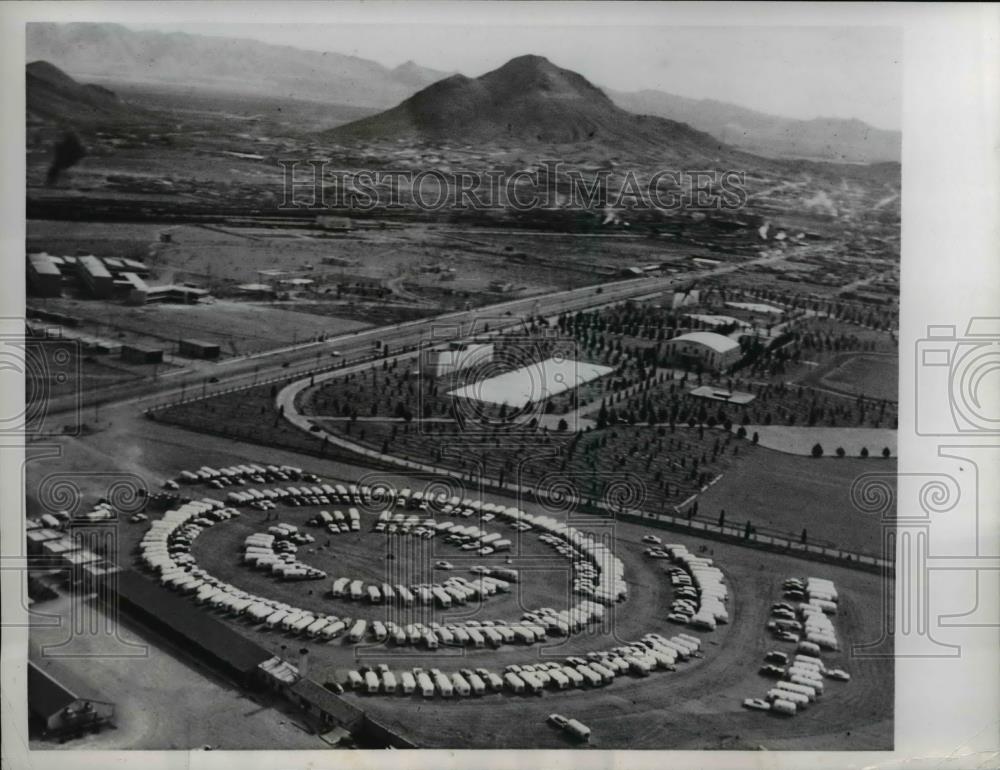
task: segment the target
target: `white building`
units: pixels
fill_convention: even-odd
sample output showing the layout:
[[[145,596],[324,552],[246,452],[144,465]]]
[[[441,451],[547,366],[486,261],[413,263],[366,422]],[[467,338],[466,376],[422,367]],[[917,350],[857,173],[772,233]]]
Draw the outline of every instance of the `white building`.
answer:
[[[698,331],[684,334],[669,340],[666,344],[666,351],[669,357],[682,362],[700,364],[703,368],[715,371],[725,370],[737,362],[741,356],[739,344],[731,338],[711,332]]]

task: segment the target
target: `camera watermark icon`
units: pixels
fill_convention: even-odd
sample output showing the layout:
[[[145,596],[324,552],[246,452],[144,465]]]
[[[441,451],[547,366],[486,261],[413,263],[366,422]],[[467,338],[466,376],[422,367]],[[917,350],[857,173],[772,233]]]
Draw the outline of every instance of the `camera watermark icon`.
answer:
[[[602,471],[598,474],[573,471],[553,471],[539,479],[534,485],[537,504],[547,513],[558,516],[565,516],[568,523],[579,521],[590,524],[597,520],[592,513],[585,512],[584,508],[592,508],[606,515],[641,512],[648,497],[647,487],[643,479],[634,473]]]
[[[9,389],[15,391],[23,386],[24,398],[23,408],[9,406],[0,410],[0,437],[49,435],[57,432],[66,435],[79,435],[81,427],[82,397],[80,386],[81,346],[79,340],[42,338],[0,331],[0,378],[9,382]],[[58,403],[61,427],[57,430],[53,423]],[[3,327],[11,328],[10,319],[4,319]]]
[[[954,325],[927,327],[927,337],[916,342],[916,433],[921,436],[1000,435],[1000,317],[976,317],[969,320],[964,336],[959,336]]]

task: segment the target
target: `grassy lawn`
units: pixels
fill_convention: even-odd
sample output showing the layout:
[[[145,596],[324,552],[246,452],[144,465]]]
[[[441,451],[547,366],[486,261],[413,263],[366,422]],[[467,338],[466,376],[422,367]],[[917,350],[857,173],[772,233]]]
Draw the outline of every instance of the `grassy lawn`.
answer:
[[[716,520],[721,509],[725,509],[727,521],[735,523],[749,519],[756,525],[798,534],[805,527],[810,543],[824,541],[841,548],[879,554],[882,540],[882,523],[877,516],[858,511],[851,502],[850,492],[853,481],[864,473],[896,473],[896,459],[871,458],[867,459],[825,457],[816,459],[760,449],[751,461],[734,466],[700,498],[700,515],[712,521]]]

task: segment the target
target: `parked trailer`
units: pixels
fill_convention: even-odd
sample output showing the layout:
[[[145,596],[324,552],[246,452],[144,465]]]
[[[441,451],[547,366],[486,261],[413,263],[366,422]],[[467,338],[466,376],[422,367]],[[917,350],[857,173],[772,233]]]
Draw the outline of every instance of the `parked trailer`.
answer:
[[[376,586],[370,584],[367,588],[367,597],[370,603],[374,604],[378,604],[382,603],[382,595],[380,589]]]
[[[412,606],[414,603],[414,597],[411,591],[406,586],[400,585],[396,585],[396,591],[401,601],[404,606]]]
[[[811,701],[816,699],[817,695],[816,690],[810,686],[792,682],[782,681],[774,683],[776,688],[800,693],[809,697]]]
[[[778,699],[782,699],[790,701],[796,704],[797,708],[806,708],[809,704],[809,698],[803,694],[787,690],[777,688],[773,688],[766,693],[766,698],[771,701]]]
[[[790,676],[790,681],[795,684],[812,688],[817,694],[822,694],[824,689],[824,684],[821,679],[816,679],[811,676],[803,676],[797,673]]]
[[[324,628],[329,625],[328,619],[324,618],[317,619],[304,630],[307,637],[314,638],[319,635]]]
[[[587,684],[593,687],[599,686],[604,683],[602,676],[588,666],[586,665],[577,665],[576,669],[579,674],[582,675]]]
[[[559,670],[553,669],[548,672],[550,680],[556,688],[560,690],[567,689],[570,685],[570,680]]]
[[[432,591],[433,596],[437,599],[439,605],[443,608],[450,608],[452,603],[452,596],[443,589],[436,587]]]
[[[364,587],[361,580],[355,580],[350,583],[349,592],[351,600],[359,601],[363,596]]]
[[[420,690],[421,694],[424,698],[432,698],[435,693],[435,689],[434,684],[430,676],[427,673],[421,672],[416,675],[417,686]]]
[[[367,621],[359,618],[352,627],[349,634],[349,640],[353,643],[357,643],[362,640],[367,630]]]
[[[471,693],[471,687],[464,677],[459,672],[455,672],[451,675],[451,679],[455,692],[462,697],[468,697]]]
[[[306,631],[307,628],[315,622],[316,618],[311,615],[304,615],[293,624],[290,631],[295,634],[300,634]]]
[[[350,688],[355,691],[360,690],[364,687],[365,683],[364,679],[358,671],[352,671],[354,670],[348,672],[348,679],[347,683]]]
[[[523,680],[513,672],[508,672],[503,675],[504,682],[509,689],[518,694],[523,693],[525,688],[525,684]]]
[[[771,705],[771,711],[783,715],[794,716],[797,712],[796,704],[786,699],[780,698],[774,700]]]
[[[807,641],[800,641],[797,646],[797,651],[814,656],[818,656],[820,653],[820,647],[815,643]]]
[[[541,693],[543,689],[542,681],[532,672],[520,672],[520,676],[524,683],[526,689],[530,692],[536,694]]]
[[[478,674],[470,672],[467,678],[473,694],[478,696],[484,694],[486,691],[486,686],[482,678]]]
[[[373,671],[369,671],[364,675],[365,683],[365,689],[370,694],[374,694],[379,692],[380,684],[380,680],[377,674]]]
[[[450,679],[444,674],[439,672],[434,675],[434,679],[437,690],[442,697],[449,698],[454,694],[454,687]]]
[[[581,687],[584,683],[585,679],[583,675],[575,669],[569,666],[562,666],[559,670],[567,679],[572,687],[576,688]]]
[[[342,597],[347,593],[351,582],[349,578],[342,577],[335,580],[332,585],[331,594],[335,597]]]
[[[382,673],[382,686],[384,693],[391,694],[396,692],[397,685],[395,677],[391,671],[386,671]]]
[[[407,695],[412,694],[416,688],[416,679],[412,673],[404,671],[400,675],[400,686],[403,693]]]
[[[328,641],[334,639],[346,630],[346,624],[342,621],[336,620],[328,623],[328,624],[322,631],[321,635],[323,639]]]

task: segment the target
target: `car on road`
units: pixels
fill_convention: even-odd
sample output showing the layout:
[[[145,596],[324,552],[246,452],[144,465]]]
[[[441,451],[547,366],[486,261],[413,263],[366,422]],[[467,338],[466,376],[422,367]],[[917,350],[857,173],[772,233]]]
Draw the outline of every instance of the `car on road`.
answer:
[[[764,660],[771,663],[786,665],[788,661],[788,657],[786,653],[779,651],[773,650],[766,653],[764,657]]]
[[[589,741],[591,731],[589,727],[574,719],[569,719],[557,713],[549,714],[548,721],[575,738],[582,741]]]
[[[800,636],[796,634],[789,631],[777,631],[775,636],[778,640],[796,643],[800,641]]]
[[[659,537],[652,535],[647,535],[642,537],[642,542],[654,544],[658,545],[662,545],[662,541]]]
[[[841,669],[828,669],[824,671],[824,675],[829,678],[840,681],[850,681],[850,674]]]
[[[773,665],[764,665],[759,669],[759,673],[764,676],[775,678],[782,678],[785,674],[785,669],[781,667]]]
[[[761,698],[746,698],[743,702],[743,706],[748,709],[766,711],[771,711],[771,704]]]
[[[676,623],[684,625],[688,624],[692,616],[685,615],[680,613],[673,612],[667,615],[667,620]]]

